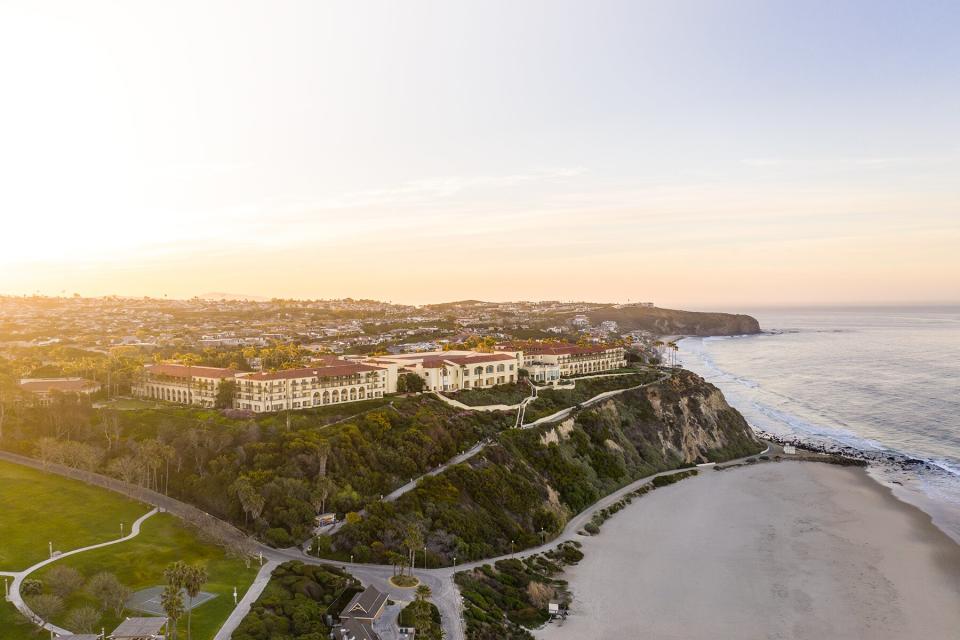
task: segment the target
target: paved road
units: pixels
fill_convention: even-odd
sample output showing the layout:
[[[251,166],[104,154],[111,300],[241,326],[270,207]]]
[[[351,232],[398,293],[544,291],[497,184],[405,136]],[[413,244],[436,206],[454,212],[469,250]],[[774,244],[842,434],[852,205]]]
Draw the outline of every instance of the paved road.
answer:
[[[32,611],[23,599],[20,592],[20,588],[23,581],[29,574],[47,565],[66,557],[87,551],[120,543],[136,537],[140,532],[141,524],[148,518],[159,512],[156,508],[139,518],[132,524],[130,533],[124,537],[109,541],[67,551],[37,563],[20,572],[5,572],[4,575],[13,576],[14,580],[10,586],[9,601],[25,616],[43,628],[57,635],[71,635],[71,632],[50,623],[44,621]]]

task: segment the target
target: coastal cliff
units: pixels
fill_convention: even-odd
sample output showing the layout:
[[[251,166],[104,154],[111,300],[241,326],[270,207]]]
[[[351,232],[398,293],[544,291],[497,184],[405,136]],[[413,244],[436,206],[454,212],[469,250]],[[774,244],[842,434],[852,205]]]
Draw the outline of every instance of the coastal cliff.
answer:
[[[699,312],[648,307],[633,306],[620,308],[609,307],[589,313],[590,321],[596,324],[604,320],[616,321],[621,330],[644,330],[657,335],[691,335],[698,336],[759,334],[761,329],[758,321],[750,315],[713,312]]]
[[[658,472],[708,461],[721,461],[757,453],[762,449],[743,417],[727,404],[719,390],[691,372],[679,371],[668,380],[624,393],[578,412],[561,423],[523,430],[512,429],[500,433],[497,440],[476,456],[437,475],[423,479],[416,488],[393,502],[372,504],[363,520],[345,525],[329,543],[339,553],[369,554],[371,550],[401,551],[411,528],[421,532],[433,563],[449,563],[454,555],[462,560],[481,559],[537,545],[542,537],[559,533],[569,519],[604,496],[629,483]]]

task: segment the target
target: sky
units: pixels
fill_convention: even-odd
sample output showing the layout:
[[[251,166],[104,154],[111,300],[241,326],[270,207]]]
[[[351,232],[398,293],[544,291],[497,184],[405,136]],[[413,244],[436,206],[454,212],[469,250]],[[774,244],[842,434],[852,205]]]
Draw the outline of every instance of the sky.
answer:
[[[333,2],[57,2],[0,0],[0,294],[193,296],[210,292],[296,298],[364,297],[416,304],[457,299],[644,301],[681,308],[831,304],[960,302],[960,4],[955,2],[683,0],[612,2]]]

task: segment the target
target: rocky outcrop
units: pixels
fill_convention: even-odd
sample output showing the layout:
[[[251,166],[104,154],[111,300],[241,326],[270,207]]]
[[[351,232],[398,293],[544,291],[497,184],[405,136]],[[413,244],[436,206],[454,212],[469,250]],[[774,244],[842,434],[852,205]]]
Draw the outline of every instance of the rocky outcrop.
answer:
[[[759,323],[756,319],[748,315],[713,312],[698,312],[647,307],[626,307],[618,309],[611,307],[591,312],[589,316],[592,323],[596,324],[604,320],[615,320],[622,330],[645,330],[657,335],[692,335],[697,336],[754,334],[761,331]]]

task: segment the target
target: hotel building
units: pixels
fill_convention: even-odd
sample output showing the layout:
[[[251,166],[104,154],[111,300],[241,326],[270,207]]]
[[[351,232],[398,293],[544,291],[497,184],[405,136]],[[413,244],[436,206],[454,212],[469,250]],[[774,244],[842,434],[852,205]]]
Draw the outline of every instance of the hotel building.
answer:
[[[470,351],[438,351],[432,352],[377,357],[367,361],[381,366],[391,364],[398,366],[398,375],[404,373],[413,373],[424,379],[426,391],[454,391],[463,389],[482,388],[515,382],[519,379],[520,359],[517,354],[499,353],[481,353]]]
[[[142,398],[214,408],[220,385],[224,380],[232,380],[236,373],[233,369],[175,364],[145,365],[142,379],[133,387],[133,394]]]
[[[318,366],[269,372],[243,373],[236,374],[237,388],[234,401],[235,408],[259,412],[265,412],[315,407],[382,397],[388,390],[387,369],[366,364],[341,361],[335,363],[328,361]]]
[[[525,343],[500,345],[496,349],[498,353],[516,354],[533,382],[553,384],[561,379],[574,376],[612,371],[626,366],[625,350],[621,347],[595,346],[584,346],[557,344]]]

